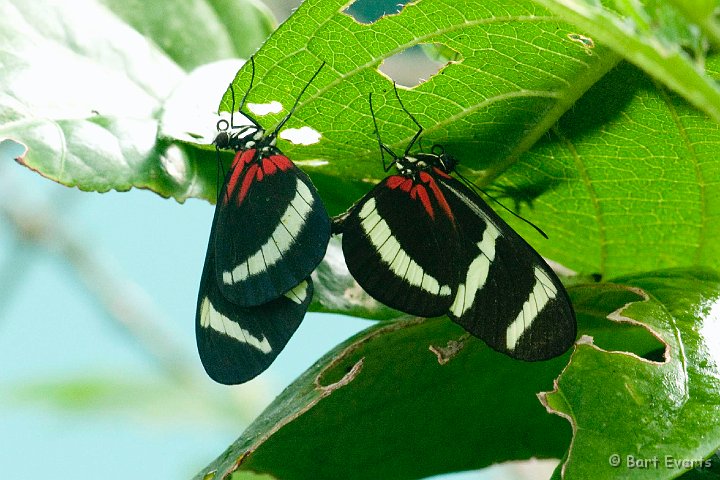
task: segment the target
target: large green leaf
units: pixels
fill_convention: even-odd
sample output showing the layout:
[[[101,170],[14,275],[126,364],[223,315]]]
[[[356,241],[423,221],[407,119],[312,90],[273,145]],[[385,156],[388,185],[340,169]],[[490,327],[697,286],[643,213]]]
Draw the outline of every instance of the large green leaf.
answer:
[[[426,127],[426,145],[438,141],[461,160],[461,172],[487,185],[496,196],[513,198],[517,210],[543,228],[552,239],[547,242],[515,217],[506,218],[544,255],[578,272],[602,274],[605,278],[630,272],[700,264],[720,269],[720,253],[717,242],[720,208],[713,188],[720,181],[717,152],[720,133],[717,124],[635,68],[618,62],[617,56],[526,2],[466,4],[468,10],[456,15],[447,2],[427,0],[370,24],[360,24],[343,12],[339,2],[309,1],[271,37],[257,57],[255,86],[248,99],[257,102],[277,100],[288,107],[322,60],[330,62],[305,94],[289,127],[311,126],[324,135],[318,144],[301,147],[284,142],[283,149],[312,175],[332,213],[343,211],[382,175],[366,94],[373,92],[383,141],[400,152],[415,132],[413,124],[399,108],[388,79],[376,71],[379,63],[403,49],[420,44],[443,44],[461,56],[416,89],[400,91],[406,105]],[[251,72],[244,68],[235,81],[235,92],[244,92]],[[270,127],[283,116],[283,112],[260,119]],[[292,85],[278,80],[284,72],[296,72]],[[708,57],[708,70],[717,71],[718,57]],[[220,108],[229,109],[229,92]]]
[[[703,265],[720,268],[719,225],[714,219],[720,215],[720,199],[715,192],[720,181],[720,172],[717,153],[720,146],[720,128],[676,96],[665,91],[636,68],[623,64],[606,75],[559,122],[555,128],[518,162],[509,168],[495,186],[522,204],[523,200],[533,207],[527,213],[546,230],[552,241],[532,242],[538,236],[515,219],[508,220],[545,255],[577,271],[600,273],[606,278],[630,272],[680,266]]]
[[[567,478],[617,478],[618,472],[625,477],[670,478],[691,467],[642,471],[608,466],[611,453],[640,458],[669,455],[676,459],[703,459],[720,447],[720,344],[716,341],[720,326],[720,278],[712,272],[667,271],[621,279],[617,283],[576,286],[570,289],[578,313],[580,334],[586,336],[571,354],[547,362],[523,363],[492,351],[446,319],[400,321],[373,327],[334,349],[289,387],[224,454],[197,477],[223,478],[236,469],[272,474],[275,478],[314,479],[418,478],[443,472],[474,469],[509,460],[568,456],[565,467]],[[560,373],[556,391],[544,397],[547,404],[572,422],[546,412],[536,394],[553,388],[553,379]]]
[[[4,86],[0,98],[0,137],[22,142],[29,150],[19,161],[28,167],[57,182],[85,190],[102,191],[147,188],[179,200],[200,195],[208,187],[196,187],[210,175],[196,175],[197,165],[215,165],[215,154],[173,145],[158,138],[158,119],[164,100],[186,77],[185,68],[192,68],[204,61],[235,56],[252,50],[269,31],[270,22],[266,13],[251,0],[204,2],[120,2],[110,1],[54,2],[41,0],[32,2],[12,1],[0,3],[0,37],[4,47],[0,53],[0,77]],[[243,9],[215,12],[214,5]],[[204,85],[205,90],[217,89],[212,96],[216,104],[220,88]],[[172,11],[172,23],[168,23],[167,10]],[[227,78],[237,67],[225,70]],[[137,29],[124,22],[126,17]],[[244,45],[241,51],[236,50],[236,45]],[[228,81],[220,78],[220,86]]]
[[[457,53],[457,60],[419,86],[401,92],[404,103],[425,128],[424,145],[439,142],[461,159],[471,177],[478,177],[479,168],[513,161],[537,141],[582,95],[619,61],[619,57],[599,46],[589,56],[584,47],[568,37],[574,30],[531,2],[463,2],[461,10],[447,0],[432,0],[406,5],[401,12],[369,24],[359,23],[344,11],[346,1],[309,0],[270,37],[256,57],[255,80],[247,101],[261,103],[279,101],[286,109],[259,119],[270,130],[286,113],[307,81],[324,61],[327,65],[308,89],[287,127],[296,128],[309,125],[323,135],[319,142],[305,147],[281,141],[283,150],[310,173],[333,212],[341,211],[357,199],[357,189],[350,186],[377,180],[383,176],[373,124],[368,107],[368,95],[373,92],[375,108],[384,143],[401,152],[416,132],[416,128],[396,101],[390,80],[377,70],[384,60],[418,45],[442,45]],[[250,68],[244,68],[234,81],[235,92],[245,92],[250,83]],[[228,111],[232,103],[227,91],[220,109]],[[331,184],[324,178],[334,176]]]
[[[718,125],[626,63],[613,70],[618,58],[597,43],[589,50],[575,31],[527,2],[465,2],[466,10],[459,14],[447,2],[439,0],[409,5],[400,13],[368,25],[358,23],[340,10],[340,2],[309,1],[274,34],[257,57],[255,88],[250,94],[250,101],[277,100],[287,106],[322,60],[332,60],[305,95],[290,127],[310,125],[324,135],[322,141],[312,146],[283,145],[284,149],[313,175],[332,212],[341,211],[358,198],[357,189],[346,188],[340,180],[377,180],[383,176],[367,104],[367,94],[374,91],[377,117],[384,142],[401,152],[415,132],[413,124],[399,108],[389,80],[375,70],[382,60],[415,44],[442,44],[458,52],[462,58],[411,91],[400,91],[405,104],[425,127],[426,144],[438,142],[461,160],[462,173],[483,183],[492,182],[493,189],[533,208],[521,212],[548,232],[552,241],[545,241],[515,218],[507,218],[543,254],[576,271],[597,273],[609,277],[633,271],[700,264],[720,268],[715,218],[720,208],[711,188],[718,183]],[[293,87],[274,80],[284,70],[298,73]],[[236,92],[247,88],[250,72],[245,68],[235,82]],[[717,57],[707,58],[708,69],[717,70]],[[281,113],[263,120],[269,126],[281,117]],[[330,185],[324,180],[332,173],[340,177]],[[302,45],[297,51],[286,45]],[[310,18],[326,19],[319,24]]]
[[[720,279],[716,274],[705,271],[686,272],[667,271],[618,279],[623,288],[635,289],[641,299],[613,312],[609,318],[619,322],[641,322],[667,344],[664,356],[652,362],[619,352],[608,352],[589,342],[580,343],[557,383],[557,390],[545,397],[549,407],[567,417],[573,423],[574,439],[565,463],[560,467],[567,478],[674,478],[682,471],[713,464],[703,461],[720,447]],[[591,301],[588,306],[596,310],[597,302]]]
[[[532,2],[464,2],[460,11],[447,0],[432,0],[406,5],[400,13],[363,25],[344,12],[344,1],[310,0],[273,34],[256,57],[256,78],[249,102],[279,101],[286,110],[258,118],[268,129],[277,124],[321,62],[328,62],[314,83],[309,87],[288,127],[310,126],[323,135],[319,143],[305,147],[281,141],[282,148],[311,174],[332,214],[343,211],[383,175],[366,96],[373,91],[382,140],[401,152],[416,130],[395,99],[390,81],[376,69],[385,59],[416,45],[441,45],[457,54],[457,59],[415,89],[400,91],[406,105],[426,128],[424,146],[438,141],[461,160],[461,172],[494,190],[497,195],[513,197],[522,213],[549,233],[552,241],[545,241],[512,217],[508,219],[541,253],[576,271],[612,276],[633,271],[698,264],[720,267],[714,239],[718,205],[710,189],[718,182],[716,165],[717,125],[627,64],[613,70],[620,58],[575,28],[562,23]],[[59,181],[86,189],[145,187],[182,200],[190,195],[214,199],[217,175],[212,148],[191,146],[194,133],[210,139],[217,119],[193,109],[195,97],[214,79],[217,89],[206,94],[219,96],[229,78],[228,71],[206,66],[188,76],[163,105],[160,125],[147,113],[160,106],[154,98],[134,103],[132,119],[116,114],[117,105],[105,107],[83,98],[86,113],[95,109],[102,114],[78,120],[26,120],[7,124],[0,133],[11,132],[31,143],[24,163]],[[692,25],[677,16],[678,34],[663,36],[663,45],[673,41],[680,52],[694,41]],[[236,95],[248,88],[250,71],[244,68],[234,82]],[[131,92],[100,98],[121,100],[121,105],[133,104]],[[148,19],[137,27],[150,32],[154,24]],[[718,60],[710,56],[706,66],[714,72]],[[230,99],[227,91],[220,108],[229,109]],[[162,74],[142,78],[162,83]],[[147,64],[127,55],[125,62]]]

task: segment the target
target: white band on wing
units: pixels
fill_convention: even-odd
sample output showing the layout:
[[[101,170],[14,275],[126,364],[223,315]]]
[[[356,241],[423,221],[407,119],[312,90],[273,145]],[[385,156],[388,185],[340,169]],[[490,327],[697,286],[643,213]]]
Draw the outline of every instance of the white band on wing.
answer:
[[[535,267],[534,272],[536,280],[534,287],[528,298],[523,305],[522,309],[515,320],[508,327],[506,333],[506,345],[509,350],[514,350],[520,338],[530,327],[537,316],[547,304],[552,299],[556,297],[558,290],[548,275],[540,267]]]
[[[275,264],[289,251],[298,235],[302,230],[309,215],[312,210],[314,199],[309,188],[300,178],[296,178],[296,194],[281,217],[279,223],[271,235],[270,239],[257,251],[235,267],[232,271],[223,271],[223,282],[228,286],[245,280],[249,277],[263,272]]]
[[[482,289],[486,283],[490,267],[495,257],[495,241],[500,236],[500,232],[493,224],[488,221],[481,241],[476,244],[480,251],[479,255],[470,264],[467,271],[465,282],[459,285],[457,293],[453,303],[450,308],[450,312],[456,317],[460,317],[472,307],[478,291]]]
[[[451,290],[449,285],[440,285],[438,280],[424,272],[423,268],[419,265],[404,251],[392,232],[388,224],[377,212],[375,198],[370,198],[363,206],[359,213],[361,227],[384,263],[388,265],[391,271],[400,278],[412,285],[435,295],[450,296]]]
[[[230,319],[215,309],[208,297],[205,297],[202,302],[200,316],[200,323],[203,328],[210,328],[220,333],[228,336],[240,342],[251,346],[263,353],[267,354],[271,352],[272,348],[264,334],[261,339],[254,336],[248,331],[244,329],[236,322]]]

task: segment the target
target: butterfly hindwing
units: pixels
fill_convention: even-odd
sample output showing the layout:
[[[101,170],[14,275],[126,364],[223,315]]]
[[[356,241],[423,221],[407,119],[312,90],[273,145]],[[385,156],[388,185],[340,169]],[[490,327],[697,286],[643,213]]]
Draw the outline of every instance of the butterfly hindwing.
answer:
[[[214,249],[209,247],[202,275],[196,315],[196,337],[198,349],[203,366],[210,377],[217,382],[229,385],[243,383],[253,378],[267,369],[287,343],[302,321],[312,297],[313,287],[309,277],[280,297],[263,305],[252,307],[240,307],[224,297],[216,280]],[[215,236],[211,233],[210,241],[211,247]]]
[[[348,269],[361,286],[373,297],[391,307],[411,314],[429,317],[445,314],[452,301],[452,286],[458,281],[457,272],[447,259],[455,255],[457,243],[455,224],[444,199],[436,197],[437,189],[432,185],[420,181],[416,184],[406,177],[396,175],[387,178],[379,184],[352,209],[343,226],[343,249]]]
[[[264,157],[255,149],[238,152],[219,196],[215,221],[215,240],[214,244],[217,282],[222,293],[231,302],[243,306],[261,305],[279,297],[309,276],[323,258],[330,235],[330,220],[315,188],[308,177],[285,156],[278,153]]]
[[[481,339],[494,349],[516,358],[531,361],[548,359],[564,353],[575,341],[576,331],[575,315],[566,292],[559,279],[539,254],[468,187],[451,177],[438,180],[460,222],[463,267],[463,277],[456,290],[455,298],[449,312],[450,318]]]

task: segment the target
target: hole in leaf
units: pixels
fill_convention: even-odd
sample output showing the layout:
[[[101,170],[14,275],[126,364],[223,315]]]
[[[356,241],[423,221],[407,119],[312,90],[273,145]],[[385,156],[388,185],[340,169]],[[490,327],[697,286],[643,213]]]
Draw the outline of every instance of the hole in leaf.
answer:
[[[580,333],[592,337],[595,345],[603,350],[613,352],[629,352],[652,362],[663,362],[667,360],[665,356],[666,345],[650,331],[640,323],[641,319],[633,321],[618,321],[607,318],[608,313],[632,302],[644,301],[639,295],[623,286],[610,284],[595,284],[595,286],[588,285],[575,291],[581,293],[574,298]]]
[[[586,54],[592,55],[592,50],[595,46],[593,39],[590,37],[575,33],[570,33],[566,35],[570,40],[582,46],[585,50]]]
[[[623,322],[616,322],[606,319],[599,319],[588,323],[592,324],[594,344],[605,351],[626,352],[632,353],[649,361],[658,362],[666,361],[665,354],[666,346],[646,329],[640,325]]]
[[[289,141],[297,145],[310,145],[320,142],[321,134],[316,130],[307,126],[300,128],[289,128],[282,131],[279,136],[281,138]]]
[[[442,44],[421,44],[407,49],[384,60],[378,70],[399,84],[406,87],[414,87],[423,83],[436,74],[450,61],[456,62],[461,60],[461,55],[456,51]]]
[[[699,331],[702,337],[709,340],[705,344],[706,354],[703,356],[708,360],[720,365],[720,344],[717,340],[720,336],[720,300],[715,299],[710,305],[705,305],[697,312],[697,316],[702,320],[699,324]]]
[[[374,23],[385,16],[398,14],[402,11],[406,4],[410,3],[410,0],[356,0],[347,7],[343,12],[362,24],[370,24]]]
[[[283,110],[283,106],[280,102],[276,101],[271,101],[273,102],[260,104],[256,103],[248,103],[247,106],[248,110],[253,114],[259,116],[264,116],[273,113],[278,113]]]

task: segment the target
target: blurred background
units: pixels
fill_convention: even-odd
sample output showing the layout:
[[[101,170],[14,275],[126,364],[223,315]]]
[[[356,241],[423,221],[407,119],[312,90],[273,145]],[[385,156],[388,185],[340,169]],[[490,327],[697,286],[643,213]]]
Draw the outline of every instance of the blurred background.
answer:
[[[181,205],[146,191],[88,193],[60,186],[15,163],[0,164],[0,468],[2,478],[23,480],[48,475],[60,479],[102,478],[106,480],[133,478],[175,479],[190,478],[225,449],[283,388],[333,346],[370,325],[368,321],[335,315],[308,314],[301,327],[270,369],[248,384],[231,387],[217,385],[206,376],[197,356],[194,337],[195,303],[213,212],[209,203],[192,199]],[[557,462],[529,462],[443,477],[447,478],[547,478]],[[409,86],[433,73],[438,64],[402,57],[386,64],[386,74]],[[274,0],[267,2],[281,22],[299,2]],[[409,65],[425,65],[425,70],[411,69]],[[390,13],[400,8],[392,1]]]

